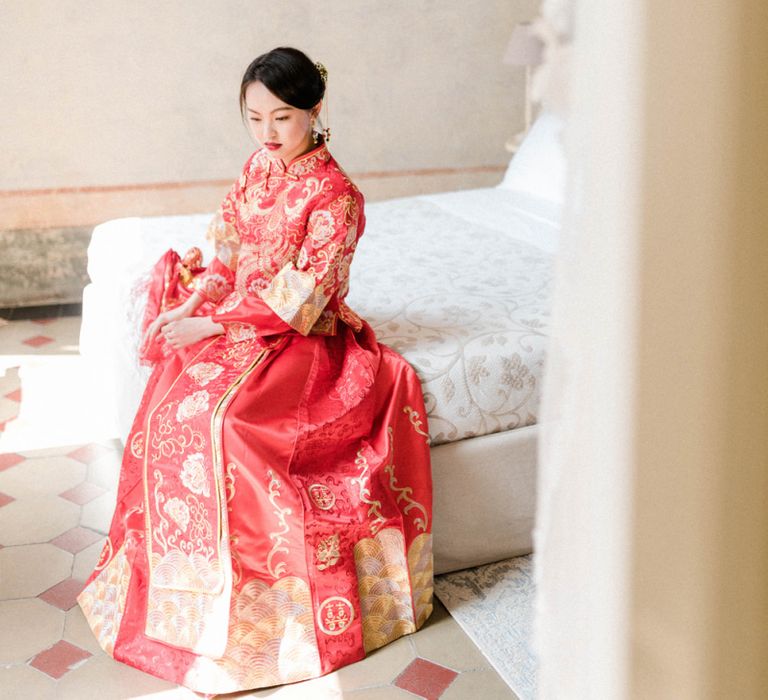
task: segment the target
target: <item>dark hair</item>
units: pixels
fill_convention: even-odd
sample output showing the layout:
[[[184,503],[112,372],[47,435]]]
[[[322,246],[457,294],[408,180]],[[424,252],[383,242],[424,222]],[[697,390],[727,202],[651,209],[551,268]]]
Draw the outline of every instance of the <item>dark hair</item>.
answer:
[[[279,47],[257,57],[247,68],[242,79],[240,93],[240,103],[241,113],[244,113],[246,87],[256,81],[263,83],[267,89],[284,102],[294,107],[307,110],[312,108],[323,98],[325,91],[325,84],[318,68],[302,51],[289,47]]]

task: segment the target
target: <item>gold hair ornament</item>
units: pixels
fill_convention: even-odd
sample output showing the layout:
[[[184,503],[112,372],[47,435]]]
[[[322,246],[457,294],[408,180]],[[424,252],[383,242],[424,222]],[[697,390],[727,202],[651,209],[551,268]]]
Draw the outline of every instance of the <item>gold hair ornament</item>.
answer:
[[[327,86],[328,72],[325,66],[320,62],[315,62],[315,66],[320,74],[324,86]],[[329,142],[331,137],[331,129],[327,126],[321,131],[325,142]],[[325,118],[322,122],[328,125],[328,101],[327,94],[324,98]],[[313,139],[316,144],[319,140],[319,134],[314,131],[314,124],[313,126]]]

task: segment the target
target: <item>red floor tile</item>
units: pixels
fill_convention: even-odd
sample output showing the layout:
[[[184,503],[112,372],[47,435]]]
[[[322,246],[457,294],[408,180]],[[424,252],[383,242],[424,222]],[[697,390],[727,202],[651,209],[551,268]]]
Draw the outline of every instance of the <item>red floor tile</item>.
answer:
[[[21,462],[25,459],[23,456],[13,453],[5,453],[0,455],[0,471],[10,468]]]
[[[20,402],[22,396],[21,389],[17,389],[5,395],[5,398],[16,402]]]
[[[76,599],[86,583],[73,578],[69,578],[62,581],[39,595],[38,598],[53,606],[65,611],[69,610],[76,605]]]
[[[39,347],[49,343],[54,342],[54,339],[47,336],[39,335],[23,340],[22,342],[32,347]]]
[[[63,640],[60,640],[50,648],[36,655],[29,664],[55,679],[59,679],[72,669],[79,662],[89,658],[93,654]]]
[[[16,499],[4,493],[0,492],[0,507],[7,505],[15,500]]]
[[[422,658],[415,658],[393,682],[396,686],[428,700],[438,700],[458,674],[457,672]]]
[[[73,554],[76,554],[95,542],[103,538],[103,536],[89,529],[78,526],[65,532],[50,541],[52,544]]]
[[[84,445],[67,454],[68,457],[87,464],[103,456],[110,451],[110,449],[102,445],[91,443],[90,444]]]
[[[58,495],[78,505],[83,505],[106,492],[104,489],[89,482],[84,482]]]

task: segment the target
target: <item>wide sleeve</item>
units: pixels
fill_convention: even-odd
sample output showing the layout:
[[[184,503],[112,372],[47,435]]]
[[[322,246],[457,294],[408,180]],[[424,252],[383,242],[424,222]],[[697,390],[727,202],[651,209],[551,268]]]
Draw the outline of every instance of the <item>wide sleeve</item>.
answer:
[[[345,293],[348,285],[349,266],[357,243],[361,213],[361,198],[357,193],[348,192],[325,197],[313,209],[308,218],[307,233],[295,260],[287,262],[259,295],[244,297],[235,308],[228,312],[214,315],[212,320],[222,323],[230,322],[251,324],[255,333],[261,335],[280,333],[293,329],[304,335],[308,334],[331,298],[339,292]]]
[[[244,187],[246,175],[251,159],[249,159],[239,180],[234,183],[208,226],[206,238],[214,244],[215,256],[204,272],[197,276],[193,284],[193,289],[207,301],[216,304],[233,291],[240,244],[240,239],[236,224],[236,203]]]
[[[352,193],[344,193],[322,203],[313,210],[309,217],[306,237],[295,262],[290,260],[275,276],[261,294],[264,301],[277,316],[303,335],[308,334],[331,298],[340,291],[346,292],[350,263],[357,243],[360,208],[359,198]]]

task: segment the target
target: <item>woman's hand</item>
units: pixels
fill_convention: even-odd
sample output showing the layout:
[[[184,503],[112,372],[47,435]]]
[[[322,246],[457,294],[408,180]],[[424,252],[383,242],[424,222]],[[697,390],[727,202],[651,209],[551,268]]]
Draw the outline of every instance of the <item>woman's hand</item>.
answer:
[[[214,322],[209,316],[183,318],[166,323],[161,330],[166,342],[171,348],[178,350],[208,337],[224,333],[223,325]]]
[[[155,319],[147,328],[143,342],[143,346],[146,347],[154,340],[156,335],[163,327],[169,323],[181,320],[190,316],[192,312],[184,305],[160,313]]]

